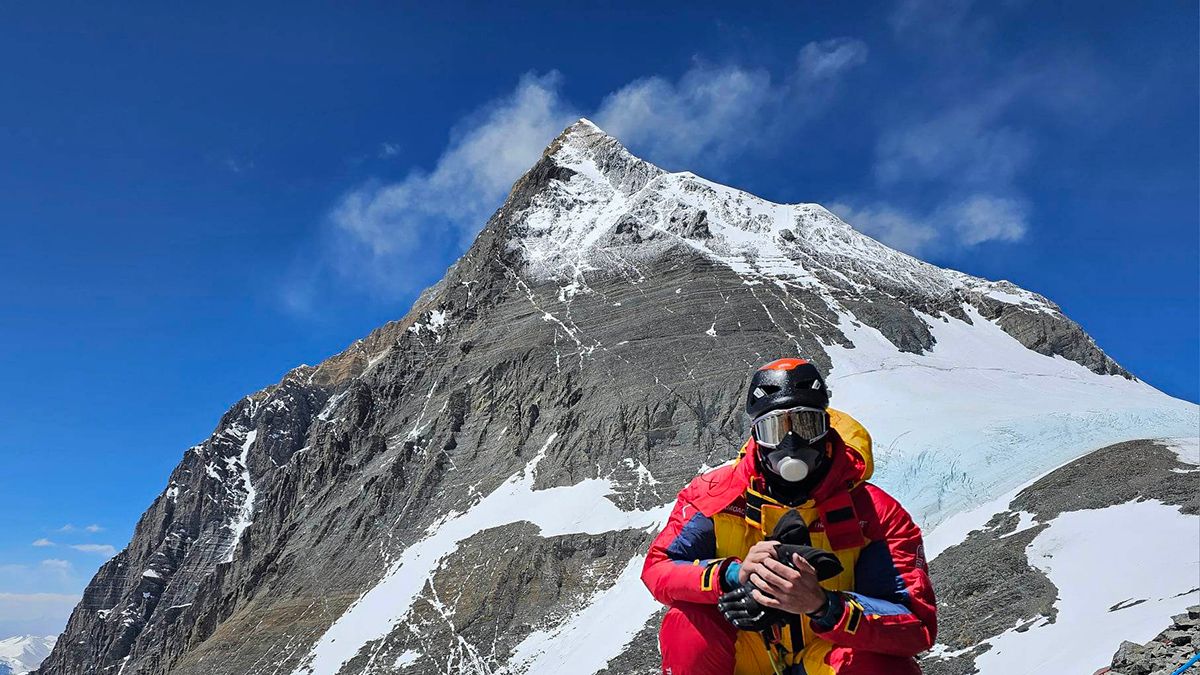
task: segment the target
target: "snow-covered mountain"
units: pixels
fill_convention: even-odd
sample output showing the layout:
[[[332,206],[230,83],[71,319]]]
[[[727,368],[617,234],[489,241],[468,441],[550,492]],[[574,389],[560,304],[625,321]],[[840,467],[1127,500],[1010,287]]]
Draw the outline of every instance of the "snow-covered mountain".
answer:
[[[0,640],[0,675],[22,675],[36,669],[49,654],[57,639],[57,636],[30,636],[15,636]]]
[[[743,385],[756,366],[783,355],[805,355],[829,373],[835,405],[862,419],[876,439],[876,481],[900,498],[926,528],[964,544],[993,517],[1011,505],[982,506],[1093,450],[1136,439],[1195,436],[1197,406],[1166,396],[1124,371],[1051,301],[1033,292],[930,265],[866,237],[819,205],[777,205],[687,173],[668,173],[637,157],[583,119],[565,131],[521,179],[466,253],[408,312],[320,365],[297,367],[279,383],[238,401],[206,441],[186,451],[163,491],[143,516],[129,546],[99,570],[42,673],[505,673],[657,673],[656,605],[637,579],[642,553],[679,489],[699,471],[733,458],[744,436]],[[1064,535],[1085,565],[1091,543],[1070,507],[1049,514],[1040,504],[1019,511],[1040,519],[1029,568]],[[942,644],[939,663],[961,656],[961,640]],[[971,637],[999,649],[1005,628]],[[951,597],[963,576],[948,566],[944,579]],[[1117,647],[1097,641],[1092,647],[1107,660]]]

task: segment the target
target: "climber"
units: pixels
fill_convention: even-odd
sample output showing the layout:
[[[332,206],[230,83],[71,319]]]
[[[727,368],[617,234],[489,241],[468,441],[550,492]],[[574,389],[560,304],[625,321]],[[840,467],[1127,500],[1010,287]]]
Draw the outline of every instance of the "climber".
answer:
[[[895,499],[868,481],[872,472],[871,440],[865,429],[849,415],[828,407],[829,392],[818,368],[803,359],[787,358],[770,362],[753,373],[745,403],[752,430],[736,461],[698,476],[680,492],[665,528],[652,543],[641,576],[655,598],[668,606],[659,637],[665,675],[905,675],[921,673],[914,656],[932,647],[936,634],[936,610],[919,528]]]

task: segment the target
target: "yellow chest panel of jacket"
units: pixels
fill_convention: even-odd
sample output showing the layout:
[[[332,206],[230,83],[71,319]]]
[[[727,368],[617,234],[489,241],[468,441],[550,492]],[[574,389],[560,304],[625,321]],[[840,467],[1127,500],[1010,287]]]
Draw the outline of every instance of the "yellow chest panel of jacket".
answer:
[[[832,551],[829,539],[819,522],[820,516],[817,507],[810,502],[797,507],[788,507],[768,503],[761,506],[761,528],[750,523],[742,515],[726,512],[716,513],[713,518],[716,542],[716,554],[718,558],[731,557],[745,559],[751,547],[764,539],[764,532],[771,532],[781,517],[789,510],[796,510],[809,526],[813,547]],[[834,672],[824,661],[833,644],[819,637],[810,629],[808,618],[795,623],[803,627],[801,635],[793,635],[790,627],[783,630],[783,643],[789,654],[788,665],[803,663],[808,675],[830,675]],[[759,633],[739,630],[736,645],[736,662],[734,675],[770,675],[774,672],[764,643]],[[853,591],[855,582],[854,569],[863,545],[833,551],[842,564],[843,573],[821,583],[822,588],[837,591]]]

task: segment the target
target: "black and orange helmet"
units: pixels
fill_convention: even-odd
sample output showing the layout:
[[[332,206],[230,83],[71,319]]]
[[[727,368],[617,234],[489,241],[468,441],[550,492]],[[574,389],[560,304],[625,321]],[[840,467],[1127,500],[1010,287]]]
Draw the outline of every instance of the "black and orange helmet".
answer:
[[[803,406],[823,410],[829,406],[829,392],[821,374],[813,364],[802,358],[781,358],[760,367],[751,378],[748,390],[745,411],[753,421],[769,411]]]

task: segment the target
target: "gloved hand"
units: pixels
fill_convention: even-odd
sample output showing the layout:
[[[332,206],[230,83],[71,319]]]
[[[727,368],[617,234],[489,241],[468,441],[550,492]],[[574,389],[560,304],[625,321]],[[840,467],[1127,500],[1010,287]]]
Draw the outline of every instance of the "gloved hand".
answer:
[[[782,611],[762,606],[752,595],[750,587],[744,585],[722,595],[718,603],[718,608],[726,620],[738,628],[744,630],[760,631],[769,627],[786,623],[792,616]]]

